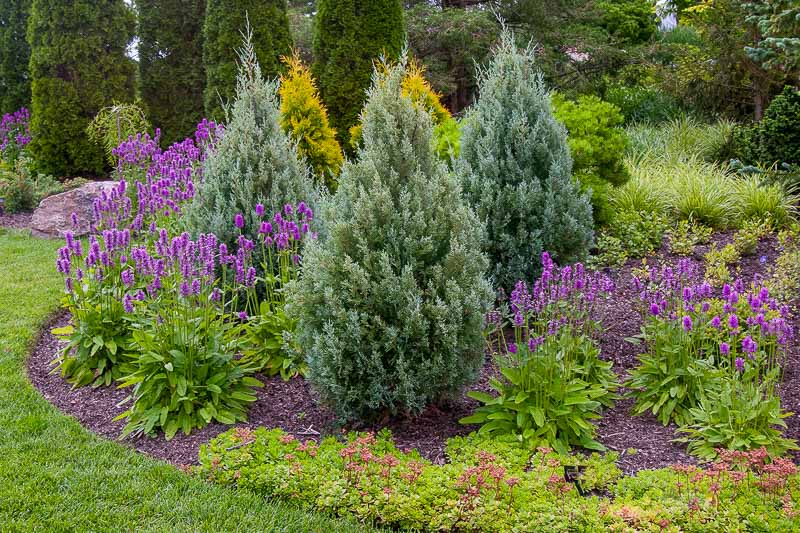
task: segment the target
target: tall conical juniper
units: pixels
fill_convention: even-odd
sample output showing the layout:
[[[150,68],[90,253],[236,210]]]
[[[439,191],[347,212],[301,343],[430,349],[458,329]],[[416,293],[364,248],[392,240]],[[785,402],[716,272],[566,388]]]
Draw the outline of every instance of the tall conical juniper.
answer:
[[[489,65],[479,72],[479,100],[468,112],[464,122],[460,157],[456,164],[457,172],[463,176],[465,196],[486,224],[487,238],[486,250],[492,263],[491,272],[496,286],[508,289],[518,280],[533,281],[541,270],[540,258],[543,251],[548,251],[559,263],[566,264],[585,257],[592,241],[592,212],[588,197],[571,178],[572,165],[565,128],[553,117],[550,96],[535,64],[533,47],[518,49],[510,32],[505,31]]]
[[[210,153],[205,162],[204,178],[183,218],[187,227],[192,234],[213,233],[231,249],[240,233],[234,224],[235,215],[242,213],[245,223],[242,232],[254,240],[261,223],[253,210],[257,203],[265,205],[268,212],[278,212],[286,203],[295,205],[303,201],[314,209],[317,203],[318,193],[307,165],[299,155],[294,144],[280,126],[279,101],[277,95],[277,81],[263,79],[249,31],[241,51],[236,95],[223,136],[216,150]]]
[[[355,160],[345,162],[340,178],[339,189],[323,210],[329,233],[328,239],[310,245],[305,256],[303,275],[293,290],[290,310],[298,319],[298,338],[306,354],[311,382],[339,415],[345,418],[370,418],[381,413],[416,413],[432,402],[453,394],[475,379],[483,361],[482,314],[492,294],[484,273],[488,263],[480,250],[482,227],[463,199],[459,182],[431,149],[432,119],[426,110],[401,94],[405,60],[400,65],[377,69],[364,114],[363,143]]]

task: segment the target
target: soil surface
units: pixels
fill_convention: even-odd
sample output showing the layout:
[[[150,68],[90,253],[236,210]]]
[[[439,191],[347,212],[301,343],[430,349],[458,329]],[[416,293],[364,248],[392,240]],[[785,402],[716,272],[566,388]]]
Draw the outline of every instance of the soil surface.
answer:
[[[249,427],[279,427],[301,439],[306,439],[345,432],[351,429],[364,430],[390,429],[398,446],[403,449],[416,448],[427,459],[440,464],[446,460],[444,449],[447,438],[468,433],[477,427],[460,425],[457,420],[472,413],[478,403],[464,395],[448,404],[430,408],[414,419],[389,419],[378,425],[341,427],[330,410],[317,404],[315,393],[306,381],[296,378],[286,383],[279,377],[261,377],[266,386],[257,392],[258,398],[249,411],[247,422],[239,425]],[[62,312],[54,317],[41,334],[29,360],[29,378],[50,402],[94,432],[109,439],[117,439],[124,425],[123,421],[112,420],[127,408],[121,404],[129,393],[115,388],[72,388],[57,372],[53,373],[51,363],[60,348],[60,341],[50,333],[49,329],[69,323],[69,315]],[[621,452],[619,466],[627,474],[643,469],[658,468],[678,463],[693,463],[683,444],[673,443],[676,427],[672,424],[664,427],[651,415],[631,416],[633,400],[625,399],[619,401],[597,421],[598,440],[610,450]],[[641,321],[637,308],[638,295],[631,287],[631,270],[641,265],[641,260],[633,260],[621,269],[608,272],[617,286],[614,296],[604,304],[603,322],[607,328],[601,337],[602,357],[614,362],[614,370],[623,382],[631,369],[637,365],[638,347],[624,340],[640,332]],[[179,433],[169,442],[163,436],[126,438],[120,442],[150,455],[177,464],[195,464],[200,445],[231,427],[215,423],[188,436]],[[789,412],[800,413],[800,356],[796,339],[786,365],[784,381],[780,388],[783,408]],[[765,255],[769,266],[778,254],[775,239],[768,239],[760,244],[757,254],[742,259],[738,266],[740,276],[747,280],[766,272],[759,259]],[[487,359],[479,381],[471,390],[489,390],[488,380],[495,372],[494,365]],[[793,414],[785,420],[788,426],[784,433],[787,437],[800,440],[800,416]],[[678,259],[663,249],[654,257],[649,259],[650,264],[677,263]],[[698,247],[691,260],[702,266],[702,256],[707,247]],[[715,242],[729,243],[731,235],[722,234],[714,238]],[[800,330],[800,323],[795,316],[795,328]]]
[[[0,227],[16,229],[24,229],[29,228],[32,215],[32,213],[28,212],[16,213],[12,214],[6,213],[0,210]]]

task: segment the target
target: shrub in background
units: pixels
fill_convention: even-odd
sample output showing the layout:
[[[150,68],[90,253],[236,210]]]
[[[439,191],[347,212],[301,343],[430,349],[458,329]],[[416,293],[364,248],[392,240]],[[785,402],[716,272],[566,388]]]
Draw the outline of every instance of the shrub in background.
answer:
[[[356,160],[344,163],[337,193],[324,210],[329,239],[309,245],[303,259],[304,271],[289,301],[298,322],[298,338],[306,354],[310,379],[325,400],[344,418],[368,418],[383,413],[419,413],[428,403],[450,396],[475,379],[483,361],[481,330],[483,311],[492,295],[484,276],[487,263],[480,250],[481,226],[462,198],[459,183],[431,148],[432,118],[402,93],[404,63],[377,71],[364,114],[363,145]]]
[[[115,103],[111,106],[105,107],[98,112],[87,128],[88,138],[93,142],[103,147],[106,156],[111,166],[116,166],[117,161],[114,151],[121,143],[137,134],[147,133],[151,130],[151,126],[141,108],[136,104]]]
[[[205,112],[207,117],[217,121],[225,121],[224,104],[229,105],[238,89],[237,62],[237,50],[241,43],[243,33],[250,34],[254,55],[261,66],[263,74],[269,79],[276,78],[281,69],[281,57],[289,54],[292,42],[286,0],[209,0],[206,5],[205,20],[203,28],[203,60],[206,72],[205,93]]]
[[[296,52],[293,56],[283,58],[288,71],[281,76],[279,92],[281,103],[281,127],[297,144],[298,151],[305,159],[314,172],[318,182],[325,185],[330,191],[335,191],[337,178],[343,161],[342,150],[336,138],[336,132],[330,127],[327,111],[322,103],[314,80],[309,70],[302,62]]]
[[[591,204],[571,177],[572,165],[565,129],[552,115],[551,103],[541,75],[534,63],[533,48],[517,49],[511,33],[505,32],[486,70],[480,72],[480,98],[468,112],[461,137],[461,153],[455,167],[463,177],[465,195],[487,227],[487,250],[495,285],[509,289],[518,279],[532,282],[541,270],[539,259],[543,251],[548,250],[559,263],[571,263],[585,256],[592,241],[592,221]]]
[[[800,116],[800,90],[787,85],[782,92],[772,100],[761,121],[757,124],[750,126],[737,126],[734,136],[735,151],[738,158],[749,164],[762,163],[766,165],[772,165],[776,163],[783,163],[791,165],[800,165],[800,125],[798,125],[798,116]]]
[[[553,97],[554,116],[565,125],[568,132],[568,141],[573,161],[573,172],[581,182],[585,189],[591,189],[591,194],[594,219],[597,224],[607,224],[613,215],[613,211],[609,203],[609,187],[623,185],[630,177],[623,160],[627,142],[625,131],[621,128],[624,118],[617,107],[592,95],[582,95],[575,101],[568,100],[556,93]]]
[[[280,126],[280,115],[276,80],[267,81],[262,76],[253,41],[248,36],[240,52],[240,69],[237,81],[237,90],[224,136],[205,160],[204,180],[196,186],[194,198],[186,210],[183,222],[192,234],[213,233],[222,242],[232,248],[240,233],[233,223],[237,214],[243,214],[243,234],[254,240],[262,223],[252,209],[257,204],[263,204],[271,213],[280,210],[286,204],[304,201],[315,207],[317,194],[310,174],[292,142]]]
[[[30,71],[32,88],[31,154],[39,171],[60,176],[83,174],[100,175],[106,167],[102,149],[89,141],[86,136],[86,128],[94,115],[113,101],[131,101],[133,93],[134,62],[125,54],[134,34],[135,18],[133,11],[121,0],[33,0],[28,30],[28,38],[31,45]]]
[[[162,131],[161,141],[168,145],[177,142],[192,134],[196,125],[203,117],[203,96],[206,80],[203,58],[203,27],[207,0],[137,0],[138,26],[137,30],[138,42],[139,93],[152,123]]]
[[[652,4],[643,0],[615,0],[598,2],[597,6],[602,12],[601,25],[613,37],[616,42],[631,45],[643,43],[649,40],[657,31],[657,18]]]
[[[6,113],[30,104],[31,92],[29,70],[30,46],[26,38],[27,25],[31,7],[32,0],[7,0],[0,4],[0,35],[0,113]]]
[[[399,55],[404,44],[403,3],[399,0],[318,0],[313,45],[314,62],[312,68],[315,77],[318,81],[322,99],[330,114],[330,119],[341,144],[346,150],[351,151],[350,130],[358,121],[358,117],[366,99],[365,91],[369,88],[374,62],[383,57],[394,61]]]

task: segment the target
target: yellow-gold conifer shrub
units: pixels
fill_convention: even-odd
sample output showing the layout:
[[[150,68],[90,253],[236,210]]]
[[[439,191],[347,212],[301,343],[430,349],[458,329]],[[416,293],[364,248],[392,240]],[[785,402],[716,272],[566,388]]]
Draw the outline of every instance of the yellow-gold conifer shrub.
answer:
[[[302,62],[296,52],[290,57],[284,57],[283,61],[287,68],[286,73],[281,76],[279,94],[281,101],[281,126],[298,144],[298,150],[306,159],[317,179],[321,181],[332,191],[336,190],[337,179],[343,160],[342,150],[336,138],[336,131],[330,126],[327,112],[320,99],[318,90],[310,71]]]

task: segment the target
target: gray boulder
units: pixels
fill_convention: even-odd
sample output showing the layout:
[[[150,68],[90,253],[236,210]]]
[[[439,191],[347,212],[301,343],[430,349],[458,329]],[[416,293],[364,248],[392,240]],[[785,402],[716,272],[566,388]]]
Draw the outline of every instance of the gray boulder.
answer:
[[[104,191],[110,194],[112,189],[119,183],[115,181],[105,181],[103,182],[91,182],[72,190],[43,199],[33,214],[31,221],[31,232],[33,236],[44,238],[62,238],[67,231],[71,231],[78,237],[89,233],[93,215],[93,205],[95,198],[101,196]],[[72,212],[77,215],[78,222],[77,226],[72,223]]]

